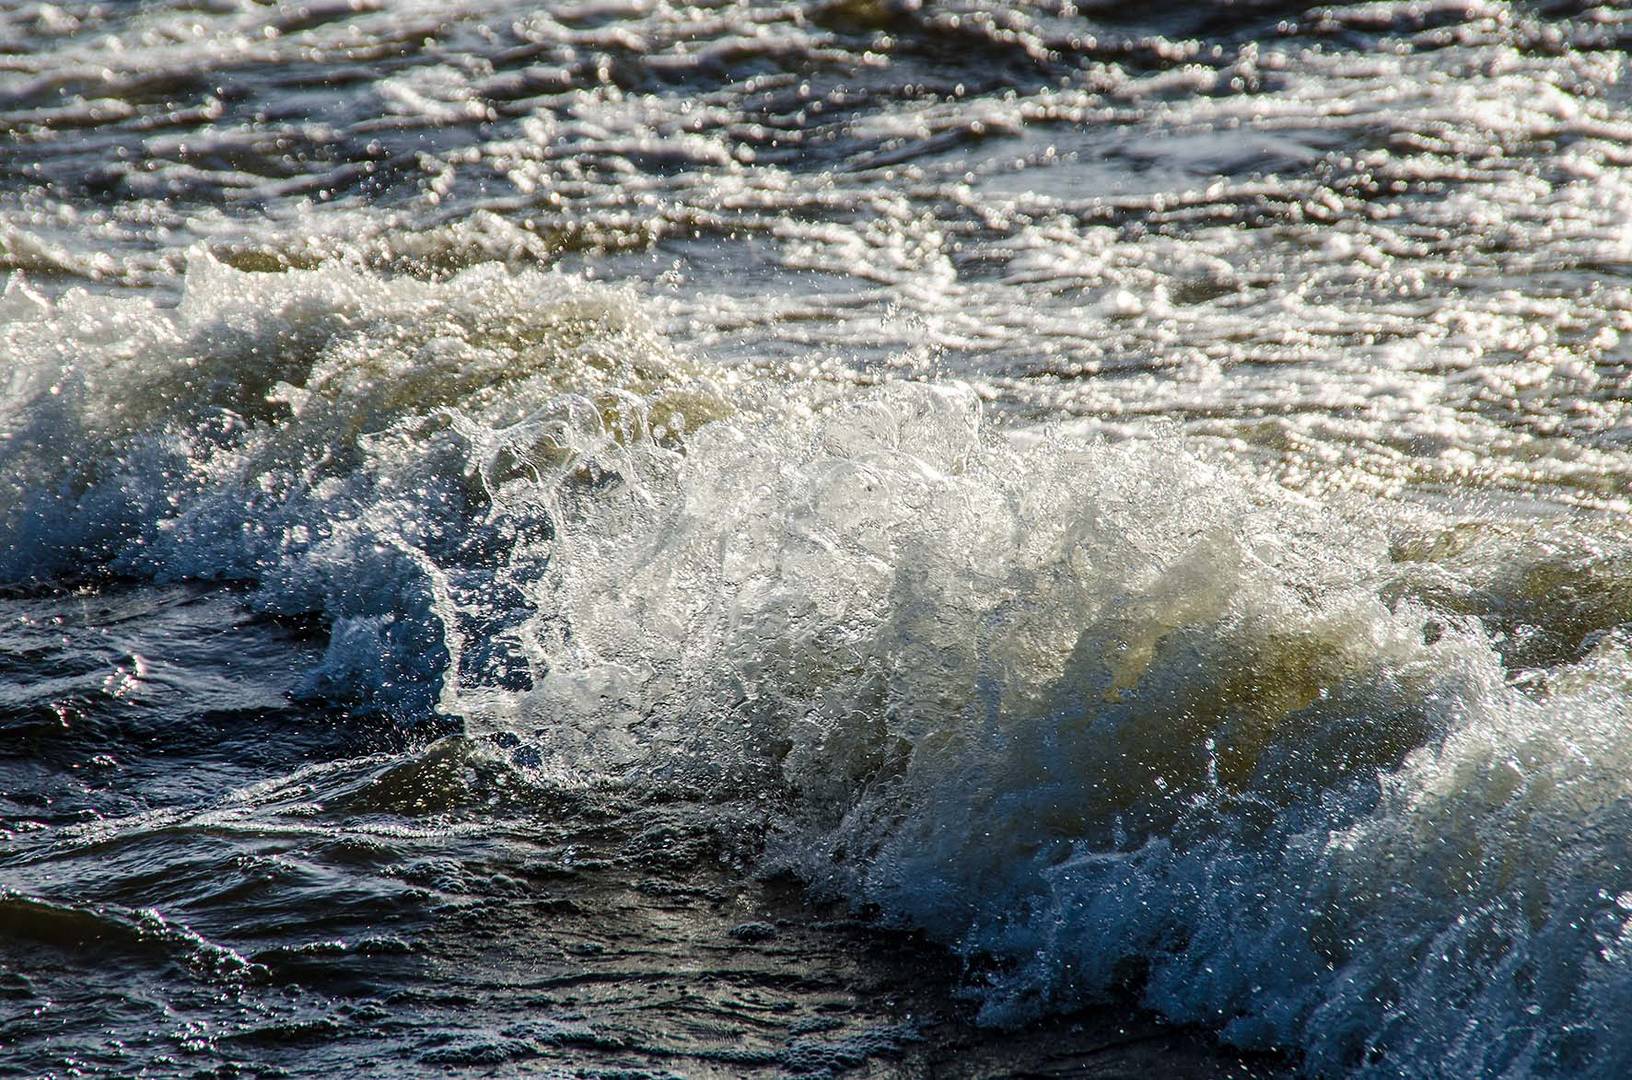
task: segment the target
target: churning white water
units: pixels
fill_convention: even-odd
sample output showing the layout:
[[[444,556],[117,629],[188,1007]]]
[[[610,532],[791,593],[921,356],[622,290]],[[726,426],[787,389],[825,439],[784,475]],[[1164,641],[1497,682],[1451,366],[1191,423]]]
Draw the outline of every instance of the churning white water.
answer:
[[[1624,11],[1585,4],[1160,5],[1143,14],[1072,3],[466,4],[0,6],[0,268],[13,270],[0,303],[0,579],[19,598],[130,586],[232,591],[232,611],[310,630],[233,693],[237,658],[159,603],[147,621],[180,651],[169,677],[136,654],[14,631],[0,716],[26,739],[8,756],[0,898],[19,926],[93,910],[131,940],[183,940],[139,912],[176,906],[227,942],[369,891],[436,913],[513,895],[531,863],[508,850],[427,868],[391,844],[507,844],[528,814],[674,811],[670,829],[741,831],[726,861],[740,878],[791,873],[810,890],[952,949],[981,1022],[1006,1030],[1130,995],[1156,1013],[1326,1076],[1624,1076],[1632,1063],[1632,743],[1632,256]],[[369,743],[365,781],[327,749],[233,773],[179,734],[176,753],[206,779],[171,789],[127,714],[166,681],[209,690],[200,719],[301,704],[404,733],[456,725],[465,750]],[[156,893],[146,870],[107,880],[85,862],[100,844],[151,842],[159,821],[187,836],[161,863],[243,828],[245,896],[293,872],[256,863],[272,835],[345,846],[259,923],[213,893]],[[592,1007],[481,1042],[418,1045],[413,1061],[459,1065],[621,1052]],[[815,1025],[754,1067],[839,1071],[905,1045],[902,1035],[807,1049]],[[81,761],[38,733],[42,715],[91,737]],[[25,1031],[29,1070],[63,1067]],[[115,1069],[89,1034],[71,1052]],[[87,761],[130,782],[73,779]],[[419,819],[463,813],[445,835]]]

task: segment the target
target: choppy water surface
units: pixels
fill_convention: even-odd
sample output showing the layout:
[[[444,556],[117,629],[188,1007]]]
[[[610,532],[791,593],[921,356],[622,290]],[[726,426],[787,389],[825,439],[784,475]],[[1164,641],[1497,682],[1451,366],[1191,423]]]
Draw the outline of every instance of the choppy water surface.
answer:
[[[0,541],[0,1065],[32,1076],[566,1071],[578,1075],[1141,1073],[1613,1077],[1632,1064],[1632,659],[1632,108],[1625,80],[1632,11],[1584,3],[714,3],[242,3],[0,5]]]

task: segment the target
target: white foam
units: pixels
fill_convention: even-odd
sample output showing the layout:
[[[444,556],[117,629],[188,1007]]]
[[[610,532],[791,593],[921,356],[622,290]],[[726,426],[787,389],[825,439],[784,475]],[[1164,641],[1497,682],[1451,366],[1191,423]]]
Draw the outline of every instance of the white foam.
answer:
[[[991,433],[968,389],[894,386],[827,405],[698,431],[681,454],[626,450],[591,466],[621,478],[616,497],[558,502],[561,541],[529,596],[541,613],[525,628],[541,679],[535,691],[488,702],[476,715],[532,738],[556,776],[624,774],[714,791],[782,791],[767,865],[793,868],[814,885],[931,931],[987,970],[982,1016],[1016,1023],[1133,985],[1166,1016],[1212,1026],[1242,1045],[1295,1049],[1318,1071],[1384,1075],[1616,1075],[1632,1052],[1606,1018],[1632,982],[1620,941],[1632,876],[1628,853],[1627,639],[1608,629],[1629,612],[1602,612],[1582,658],[1557,667],[1545,693],[1520,691],[1480,622],[1419,600],[1421,565],[1389,549],[1385,536],[1197,459],[1180,443],[1107,444]],[[1625,585],[1598,552],[1605,588]]]
[[[771,829],[763,864],[922,928],[971,957],[986,1020],[1015,1023],[1130,987],[1170,1018],[1209,1024],[1236,1042],[1301,1052],[1315,1070],[1383,1075],[1617,1075],[1632,1058],[1612,1019],[1631,996],[1631,777],[1632,555],[1613,531],[1449,521],[1350,496],[1343,512],[1260,480],[1169,432],[1113,444],[1070,432],[994,427],[975,389],[956,383],[845,388],[705,377],[645,328],[637,298],[560,275],[480,267],[438,282],[383,278],[350,268],[250,275],[196,259],[179,308],[70,293],[53,304],[12,283],[0,343],[18,364],[0,411],[4,579],[55,576],[92,564],[146,577],[248,580],[264,609],[321,614],[331,641],[309,691],[410,717],[455,710],[474,731],[520,736],[517,758],[561,785],[663,787],[759,806]]]
[[[0,325],[0,349],[18,361],[0,411],[0,579],[51,578],[89,567],[160,579],[244,580],[257,584],[256,602],[276,612],[322,612],[332,629],[329,659],[312,688],[421,714],[434,703],[448,645],[439,617],[435,560],[468,544],[502,474],[528,465],[501,433],[522,421],[548,428],[536,413],[568,391],[581,395],[592,412],[635,390],[649,394],[652,408],[707,416],[713,392],[643,328],[627,295],[561,275],[508,272],[491,264],[440,283],[384,278],[341,267],[284,274],[242,274],[200,254],[192,260],[181,305],[169,310],[144,299],[111,299],[75,291],[49,305],[15,282],[5,295],[10,322]]]

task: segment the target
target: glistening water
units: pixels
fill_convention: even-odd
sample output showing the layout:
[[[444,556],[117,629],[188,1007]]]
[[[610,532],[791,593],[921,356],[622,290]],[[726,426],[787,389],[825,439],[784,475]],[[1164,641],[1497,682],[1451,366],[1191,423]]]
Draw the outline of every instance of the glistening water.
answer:
[[[1632,10],[1614,3],[963,0],[167,1],[0,4],[0,989],[0,1071],[28,1076],[669,1075],[1623,1077],[1632,1069],[1632,338]]]

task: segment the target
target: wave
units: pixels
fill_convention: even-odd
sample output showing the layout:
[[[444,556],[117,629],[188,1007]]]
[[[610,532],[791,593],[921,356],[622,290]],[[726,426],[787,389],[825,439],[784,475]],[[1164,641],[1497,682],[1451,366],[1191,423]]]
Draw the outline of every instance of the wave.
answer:
[[[1583,620],[1527,693],[1513,684],[1516,643],[1498,643],[1470,608],[1569,607],[1558,582],[1569,557],[1537,556],[1501,604],[1465,588],[1462,609],[1432,599],[1455,570],[1402,540],[1200,460],[1175,443],[1096,444],[988,431],[974,395],[957,387],[892,387],[806,412],[703,429],[679,456],[640,474],[630,497],[573,505],[547,573],[533,588],[533,639],[550,672],[534,692],[473,711],[529,733],[554,761],[594,761],[704,788],[766,785],[787,790],[766,862],[928,932],[970,957],[985,1021],[1016,1024],[1133,986],[1163,1015],[1213,1027],[1240,1045],[1297,1048],[1311,1071],[1368,1075],[1617,1075],[1632,1052],[1601,1021],[1630,975],[1619,946],[1632,906],[1626,847],[1629,647],[1624,562],[1589,555],[1596,587],[1621,598]]]
[[[91,566],[150,579],[246,580],[264,611],[320,614],[330,642],[304,691],[407,719],[451,713],[552,788],[619,787],[757,804],[768,823],[761,864],[927,932],[964,954],[985,1021],[1011,1025],[1133,988],[1150,1007],[1244,1045],[1292,1048],[1314,1072],[1372,1075],[1616,1075],[1632,1066],[1632,1045],[1608,1021],[1631,996],[1632,561],[1622,541],[1585,525],[1451,521],[1377,502],[1339,508],[1292,494],[1159,429],[1119,444],[991,421],[977,392],[959,383],[810,386],[706,369],[664,345],[633,294],[565,276],[481,266],[440,280],[389,279],[344,266],[253,275],[195,258],[178,307],[73,294],[48,303],[12,279],[0,341],[16,364],[0,410],[0,579],[63,578]]]
[[[0,581],[42,580],[90,569],[151,579],[252,581],[258,607],[281,614],[320,613],[330,631],[330,651],[306,690],[407,716],[431,709],[447,658],[445,591],[456,586],[438,567],[466,565],[480,579],[482,555],[518,526],[494,512],[493,497],[517,472],[538,468],[543,447],[586,425],[655,423],[666,433],[706,419],[723,405],[701,372],[687,371],[633,314],[632,297],[563,275],[510,274],[491,263],[442,282],[385,278],[341,265],[284,274],[245,273],[196,254],[178,306],[75,292],[48,303],[15,275],[6,290],[0,344],[16,360],[0,411]]]

